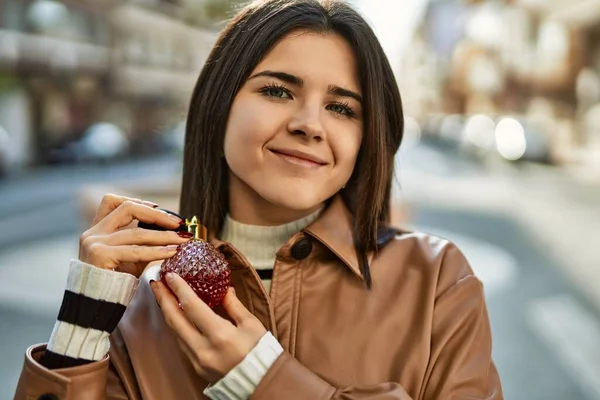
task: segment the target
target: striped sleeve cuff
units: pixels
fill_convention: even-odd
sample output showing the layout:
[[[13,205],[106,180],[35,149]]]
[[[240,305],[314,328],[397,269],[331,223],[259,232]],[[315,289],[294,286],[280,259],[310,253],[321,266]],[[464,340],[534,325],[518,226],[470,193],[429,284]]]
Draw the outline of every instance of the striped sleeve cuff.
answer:
[[[109,351],[109,335],[115,329],[138,286],[139,280],[132,275],[98,268],[92,265],[76,260],[71,260],[67,284],[60,311],[49,341],[46,352],[41,362],[45,366],[50,369],[76,366],[103,359]]]
[[[247,355],[242,362],[235,367],[223,378],[213,385],[208,385],[203,394],[213,400],[245,400],[249,399],[262,379],[273,364],[283,352],[283,348],[271,333],[267,332]]]

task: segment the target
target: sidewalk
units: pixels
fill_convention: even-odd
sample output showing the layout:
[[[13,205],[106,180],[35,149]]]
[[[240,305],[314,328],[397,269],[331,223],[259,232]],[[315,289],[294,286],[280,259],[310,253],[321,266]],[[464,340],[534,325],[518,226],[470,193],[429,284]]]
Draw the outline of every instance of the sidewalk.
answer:
[[[593,304],[596,309],[600,312],[600,190],[596,187],[582,186],[574,182],[569,182],[565,191],[560,191],[550,182],[540,182],[534,186],[530,183],[523,184],[519,189],[531,195],[525,197],[524,207],[515,209],[515,214],[540,239],[547,245],[547,250],[559,260],[559,265],[563,266],[565,276],[571,280]]]
[[[593,179],[589,176],[582,176],[580,171],[569,170],[532,164],[525,167],[528,173],[516,188],[521,193],[528,193],[524,197],[523,207],[515,207],[514,213],[547,248],[548,252],[556,257],[565,275],[591,302],[600,313],[600,180],[597,176]],[[530,174],[536,177],[531,179]]]
[[[73,234],[68,236],[48,238],[47,240],[27,243],[0,251],[0,269],[2,273],[0,281],[0,304],[4,307],[14,308],[42,316],[52,315],[58,312],[62,299],[71,258],[77,258],[78,252],[78,236]]]
[[[396,192],[399,199],[410,204],[442,205],[447,208],[461,210],[483,210],[500,213],[515,218],[542,244],[551,257],[556,258],[566,278],[570,280],[576,289],[583,293],[596,309],[600,313],[600,188],[572,179],[565,173],[558,173],[542,166],[528,166],[524,172],[519,172],[508,163],[491,167],[491,177],[464,177],[456,179],[443,178],[415,170],[403,170],[400,178],[403,184],[401,195]]]

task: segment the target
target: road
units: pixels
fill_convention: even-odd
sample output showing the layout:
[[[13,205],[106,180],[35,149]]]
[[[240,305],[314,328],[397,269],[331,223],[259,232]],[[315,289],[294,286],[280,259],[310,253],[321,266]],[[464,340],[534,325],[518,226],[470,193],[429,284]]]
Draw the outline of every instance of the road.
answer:
[[[98,183],[117,183],[151,176],[161,178],[174,175],[180,168],[180,163],[169,156],[153,160],[131,161],[100,166],[94,165],[84,165],[75,167],[61,166],[48,171],[36,172],[14,177],[9,180],[0,181],[0,248],[20,243],[24,240],[34,240],[45,237],[72,233],[81,228],[77,216],[76,194],[83,184]]]
[[[504,177],[488,173],[482,166],[441,149],[421,145],[413,148],[401,157],[399,179],[406,197],[412,200],[412,223],[414,228],[443,236],[457,243],[484,284],[494,337],[494,358],[500,373],[507,399],[542,400],[600,400],[600,382],[595,371],[600,371],[600,321],[592,308],[563,278],[556,260],[551,259],[537,238],[517,221],[491,207],[451,203],[430,197],[425,201],[419,201],[427,192],[428,178],[455,182],[459,188],[470,188],[474,195],[479,190],[503,190],[515,177]],[[63,254],[75,254],[77,233],[79,226],[74,194],[83,182],[119,181],[156,174],[167,176],[176,172],[180,164],[168,158],[157,161],[114,165],[108,168],[90,167],[40,173],[0,184],[0,269],[5,277],[0,284],[0,320],[2,336],[0,343],[0,399],[10,398],[22,364],[23,351],[28,345],[47,340],[59,304],[68,261]],[[35,266],[45,263],[53,267],[53,275],[42,274]],[[32,268],[29,275],[23,273],[23,268]],[[51,260],[54,252],[59,259]]]

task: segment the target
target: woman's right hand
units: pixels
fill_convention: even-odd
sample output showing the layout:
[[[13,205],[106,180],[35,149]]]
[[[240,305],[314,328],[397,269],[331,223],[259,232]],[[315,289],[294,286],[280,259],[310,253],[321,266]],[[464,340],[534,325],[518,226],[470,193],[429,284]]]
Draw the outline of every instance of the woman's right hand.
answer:
[[[90,228],[80,236],[79,260],[103,269],[117,270],[139,277],[150,262],[169,258],[175,254],[178,245],[190,240],[173,231],[157,231],[128,226],[136,220],[152,224],[156,224],[168,229],[177,229],[183,222],[179,218],[157,209],[151,203],[137,199],[110,194],[106,194],[103,198]]]

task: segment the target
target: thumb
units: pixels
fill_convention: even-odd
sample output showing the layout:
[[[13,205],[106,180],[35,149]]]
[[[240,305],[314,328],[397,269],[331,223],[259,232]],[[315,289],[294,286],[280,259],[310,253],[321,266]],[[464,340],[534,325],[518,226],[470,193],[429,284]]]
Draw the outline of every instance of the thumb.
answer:
[[[238,325],[242,322],[249,317],[253,316],[241,302],[237,297],[234,290],[231,286],[227,292],[223,300],[222,305],[225,310],[232,319]]]

